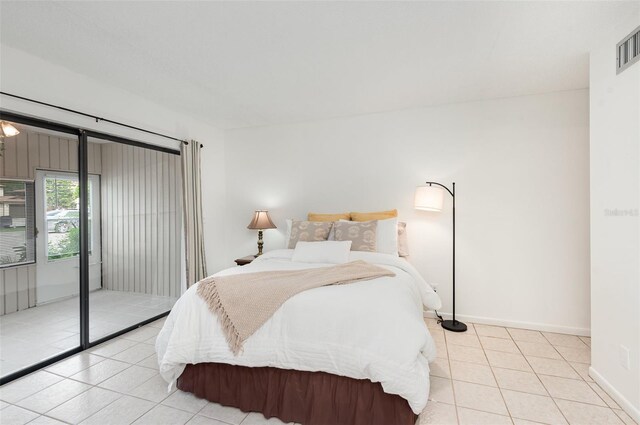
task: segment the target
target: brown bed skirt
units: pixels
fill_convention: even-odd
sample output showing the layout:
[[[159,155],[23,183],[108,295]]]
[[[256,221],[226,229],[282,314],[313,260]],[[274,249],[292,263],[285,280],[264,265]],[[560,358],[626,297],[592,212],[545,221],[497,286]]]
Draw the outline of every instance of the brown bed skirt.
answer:
[[[276,417],[286,422],[296,422],[305,425],[414,425],[417,417],[410,408],[408,402],[400,396],[385,393],[379,383],[373,383],[368,380],[358,380],[322,372],[308,372],[267,367],[254,368],[217,363],[188,364],[176,383],[179,389],[192,393],[201,398],[227,406],[236,407],[245,412],[260,412],[267,418]]]

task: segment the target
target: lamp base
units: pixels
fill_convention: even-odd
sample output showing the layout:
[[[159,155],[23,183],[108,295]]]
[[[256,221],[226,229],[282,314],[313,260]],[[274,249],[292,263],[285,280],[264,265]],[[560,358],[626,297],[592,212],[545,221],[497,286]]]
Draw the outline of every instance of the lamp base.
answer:
[[[258,247],[258,252],[256,256],[257,257],[262,255],[263,253],[263,232],[264,231],[260,230],[258,232],[258,243],[257,241]]]
[[[463,332],[467,331],[467,325],[457,320],[445,320],[441,322],[441,324],[442,328],[454,332]]]

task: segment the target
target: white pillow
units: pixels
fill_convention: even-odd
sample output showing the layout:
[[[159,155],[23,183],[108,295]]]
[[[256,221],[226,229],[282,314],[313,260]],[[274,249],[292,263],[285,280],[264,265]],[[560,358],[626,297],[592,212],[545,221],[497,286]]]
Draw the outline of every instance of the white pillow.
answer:
[[[391,219],[377,220],[376,237],[376,252],[398,256],[398,218],[389,218]],[[340,219],[340,221],[349,221]]]
[[[291,261],[295,262],[318,263],[324,263],[341,264],[349,261],[351,245],[352,241],[329,241],[311,242],[299,241],[296,245]]]
[[[376,232],[376,248],[377,252],[395,255],[398,256],[398,218],[390,218],[392,219],[378,220]]]

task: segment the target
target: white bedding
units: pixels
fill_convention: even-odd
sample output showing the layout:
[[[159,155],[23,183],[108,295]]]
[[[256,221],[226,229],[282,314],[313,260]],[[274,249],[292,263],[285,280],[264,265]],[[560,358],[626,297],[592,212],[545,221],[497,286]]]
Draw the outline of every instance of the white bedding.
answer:
[[[206,304],[196,293],[197,284],[193,286],[177,301],[158,336],[156,343],[161,375],[169,383],[174,383],[188,363],[214,362],[253,367],[273,367],[306,371],[321,371],[357,379],[367,379],[381,383],[385,392],[399,395],[407,400],[415,413],[420,413],[426,405],[429,391],[429,362],[435,359],[435,345],[423,321],[423,305],[432,310],[441,306],[439,297],[406,260],[393,255],[353,251],[350,260],[361,259],[394,271],[396,276],[337,286],[327,286],[303,292],[291,298],[255,333],[244,342],[244,352],[235,357],[230,350],[216,316],[210,312]],[[270,270],[290,270],[331,266],[327,264],[291,262],[292,250],[278,250],[264,254],[249,265],[220,271],[217,275],[236,274]]]

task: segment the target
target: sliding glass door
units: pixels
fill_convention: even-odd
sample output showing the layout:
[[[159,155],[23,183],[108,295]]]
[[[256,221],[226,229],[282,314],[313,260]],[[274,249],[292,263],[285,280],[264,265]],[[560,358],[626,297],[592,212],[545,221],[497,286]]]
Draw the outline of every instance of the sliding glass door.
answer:
[[[179,152],[109,135],[0,111],[0,119],[11,122],[19,131],[18,136],[1,138],[0,155],[0,385],[167,314],[180,294],[182,269],[181,240],[182,235],[180,161]],[[132,358],[153,355],[153,344],[142,344],[132,353],[125,353]]]
[[[79,267],[79,235],[78,148],[78,135],[13,123],[20,133],[16,136],[3,138],[0,153],[0,376],[5,377],[80,347],[80,333],[79,296],[80,290]]]
[[[100,165],[101,195],[102,261],[102,290],[90,293],[90,342],[95,341],[120,330],[160,315],[170,310],[180,293],[181,249],[181,191],[179,165],[179,156],[169,153],[106,140],[95,137],[88,137],[88,144],[95,146],[94,156],[89,161]]]

